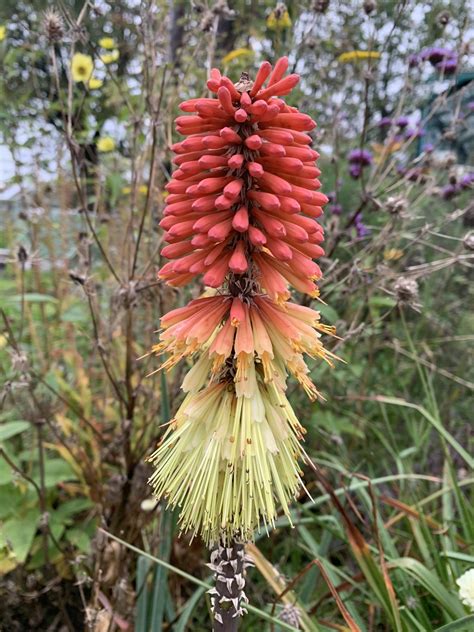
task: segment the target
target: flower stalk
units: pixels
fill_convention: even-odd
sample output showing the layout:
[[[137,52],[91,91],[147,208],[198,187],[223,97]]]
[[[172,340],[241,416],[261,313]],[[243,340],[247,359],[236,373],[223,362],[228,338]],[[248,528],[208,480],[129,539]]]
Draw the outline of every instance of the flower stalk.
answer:
[[[249,601],[244,591],[245,585],[245,569],[253,565],[251,559],[245,553],[244,544],[234,541],[226,545],[220,544],[211,552],[211,562],[207,565],[214,573],[216,586],[209,591],[214,619],[212,628],[216,632],[233,632],[237,630],[240,617],[246,612],[245,605]]]

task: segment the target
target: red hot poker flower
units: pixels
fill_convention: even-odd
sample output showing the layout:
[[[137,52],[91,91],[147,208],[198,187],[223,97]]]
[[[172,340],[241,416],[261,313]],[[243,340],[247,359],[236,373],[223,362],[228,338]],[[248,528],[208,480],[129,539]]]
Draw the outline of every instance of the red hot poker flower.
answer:
[[[275,300],[284,301],[289,297],[288,284],[311,295],[317,295],[315,282],[321,275],[320,269],[312,260],[322,255],[323,231],[317,221],[328,198],[318,191],[320,170],[314,165],[319,154],[310,147],[311,138],[308,134],[316,125],[310,117],[287,105],[279,97],[289,94],[299,81],[299,75],[284,76],[288,66],[288,58],[280,58],[272,71],[267,61],[262,64],[253,83],[244,77],[237,86],[214,69],[207,85],[217,97],[190,99],[179,106],[189,114],[176,118],[177,131],[188,138],[172,146],[177,156],[174,160],[178,167],[167,187],[169,194],[161,225],[165,230],[168,244],[161,253],[172,260],[161,268],[159,276],[171,285],[186,285],[195,275],[202,275],[205,284],[216,288],[221,286],[229,274],[241,275],[252,269],[262,288]]]

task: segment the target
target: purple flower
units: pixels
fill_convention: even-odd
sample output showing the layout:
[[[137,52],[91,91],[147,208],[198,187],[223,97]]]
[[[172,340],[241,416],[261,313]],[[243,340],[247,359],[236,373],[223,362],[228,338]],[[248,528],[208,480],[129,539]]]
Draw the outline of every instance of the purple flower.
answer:
[[[409,122],[409,121],[408,117],[404,116],[400,116],[395,121],[398,126],[403,129],[404,128],[408,126]]]
[[[454,57],[443,60],[435,65],[436,69],[446,75],[456,74],[458,62],[457,57]]]
[[[386,116],[384,116],[378,121],[377,125],[382,128],[385,127],[390,127],[392,123],[392,119],[390,117]]]
[[[337,203],[336,203],[329,206],[329,211],[334,215],[341,215],[343,209],[341,205]]]
[[[418,167],[414,167],[416,168],[409,169],[405,174],[406,178],[410,181],[417,182],[421,184],[425,182],[426,180],[425,176],[423,173],[422,169]]]
[[[349,173],[352,178],[357,179],[361,176],[362,172],[362,166],[358,164],[350,164],[349,169]]]
[[[405,131],[405,139],[419,138],[425,135],[425,130],[422,128],[407,128]]]
[[[471,101],[467,103],[466,107],[469,112],[474,112],[474,101]]]
[[[431,47],[424,49],[421,53],[421,58],[424,60],[428,60],[431,64],[435,66],[439,63],[445,60],[455,58],[457,57],[455,52],[451,50],[445,48],[439,47]]]
[[[348,157],[348,161],[353,164],[357,164],[362,166],[366,166],[372,164],[372,154],[368,150],[362,149],[354,149],[349,152]]]
[[[418,67],[421,61],[421,59],[420,55],[416,54],[410,54],[408,58],[408,65],[411,69],[412,68]]]
[[[457,185],[453,184],[449,184],[445,186],[444,186],[441,191],[441,197],[446,200],[450,200],[451,199],[458,193],[458,189]]]
[[[358,238],[362,238],[367,236],[370,235],[370,229],[368,229],[365,225],[362,220],[362,214],[360,213],[356,215],[355,219],[354,224],[356,231],[357,236]]]
[[[470,188],[474,183],[474,172],[470,172],[472,173],[465,174],[461,179],[459,183],[459,188],[463,190]]]
[[[331,191],[326,194],[329,202],[334,202],[336,199],[336,193],[335,191]]]
[[[424,145],[423,150],[425,153],[432,153],[434,149],[434,145],[431,143],[426,143],[428,144]]]

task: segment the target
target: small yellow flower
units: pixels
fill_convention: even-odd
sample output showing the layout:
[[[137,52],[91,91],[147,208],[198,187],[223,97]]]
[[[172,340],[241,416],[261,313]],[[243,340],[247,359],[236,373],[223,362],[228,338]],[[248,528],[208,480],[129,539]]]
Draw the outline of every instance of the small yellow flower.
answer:
[[[100,138],[97,143],[97,147],[98,151],[103,153],[110,152],[114,150],[116,146],[115,142],[113,138],[107,136],[107,137]]]
[[[271,30],[275,30],[286,29],[291,27],[292,23],[288,10],[284,9],[286,10],[281,11],[275,10],[271,12],[266,21],[267,27]]]
[[[74,82],[82,82],[87,83],[91,78],[94,64],[91,56],[80,53],[76,53],[73,57],[71,63],[71,69],[72,77]]]
[[[3,41],[6,37],[6,28],[4,25],[0,25],[0,42]]]
[[[103,84],[103,80],[92,77],[87,84],[89,89],[94,90],[101,88]]]
[[[146,185],[140,185],[137,190],[139,194],[146,195],[148,191],[148,186]],[[122,193],[125,195],[130,195],[132,191],[132,187],[128,186],[126,186],[122,188]]]
[[[116,45],[115,40],[111,37],[104,37],[99,40],[99,45],[103,48],[109,50],[115,49]]]
[[[385,261],[395,261],[399,259],[403,256],[404,252],[400,249],[392,248],[390,249],[386,249],[383,256]]]
[[[382,56],[379,52],[375,51],[362,51],[356,50],[341,54],[337,59],[340,63],[344,63],[354,61],[370,59],[378,59]]]
[[[118,50],[116,49],[112,51],[112,52],[101,55],[100,56],[101,61],[105,64],[107,65],[112,63],[118,60],[120,55]]]
[[[251,49],[247,48],[241,48],[233,50],[223,57],[222,62],[223,64],[227,64],[237,58],[243,56],[252,56],[255,54],[254,53]]]

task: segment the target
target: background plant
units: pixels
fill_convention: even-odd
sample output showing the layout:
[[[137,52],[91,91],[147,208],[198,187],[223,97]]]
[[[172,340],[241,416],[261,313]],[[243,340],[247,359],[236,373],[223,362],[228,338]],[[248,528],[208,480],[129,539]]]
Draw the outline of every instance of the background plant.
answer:
[[[176,140],[172,124],[180,100],[199,95],[209,67],[220,64],[233,77],[285,52],[302,79],[294,104],[319,121],[314,143],[321,155],[324,191],[333,197],[323,221],[327,236],[321,311],[343,339],[331,348],[348,362],[334,371],[316,365],[312,373],[328,401],[311,407],[290,384],[290,400],[309,430],[306,447],[318,469],[305,472],[314,503],[303,497],[294,512],[295,531],[283,517],[269,539],[261,537],[251,552],[257,565],[247,579],[253,606],[281,622],[264,622],[262,613],[249,612],[244,629],[300,624],[303,629],[433,630],[470,615],[457,596],[456,578],[472,564],[472,453],[469,345],[472,339],[469,274],[472,268],[471,199],[473,95],[469,41],[473,33],[465,3],[361,2],[291,2],[287,13],[270,3],[194,4],[185,3],[57,3],[57,18],[43,16],[50,3],[3,2],[0,17],[6,35],[0,42],[2,163],[6,169],[1,197],[0,288],[2,294],[0,467],[1,621],[7,629],[138,629],[207,629],[209,616],[201,544],[176,538],[173,519],[151,500],[145,458],[155,448],[164,423],[179,405],[179,387],[185,367],[147,377],[156,367],[152,359],[136,360],[154,345],[159,315],[199,294],[202,289],[170,290],[157,281],[164,189],[171,170],[169,146]],[[92,57],[97,88],[72,80],[69,64],[77,51]],[[435,46],[458,54],[452,75],[428,61],[410,57]],[[366,165],[347,157],[353,149],[371,152]],[[117,49],[119,57],[107,64],[99,59]],[[100,46],[102,37],[114,38],[114,48]],[[470,630],[466,621],[448,629]],[[365,58],[356,51],[380,53]]]

